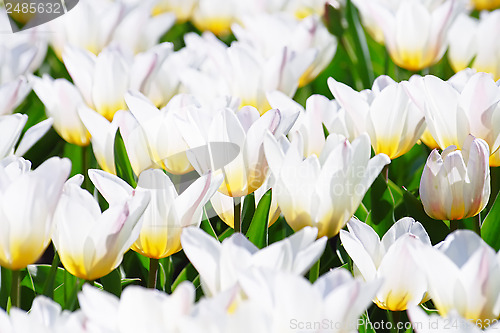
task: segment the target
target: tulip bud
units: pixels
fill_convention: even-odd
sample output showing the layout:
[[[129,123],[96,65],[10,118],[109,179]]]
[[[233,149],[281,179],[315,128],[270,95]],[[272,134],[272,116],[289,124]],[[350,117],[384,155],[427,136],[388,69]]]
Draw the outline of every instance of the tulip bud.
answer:
[[[456,146],[449,146],[440,155],[435,148],[431,153],[424,168],[420,184],[420,195],[425,211],[430,217],[440,220],[459,220],[477,215],[487,204],[490,192],[489,145],[483,140],[469,135],[464,142],[462,150],[458,150]]]

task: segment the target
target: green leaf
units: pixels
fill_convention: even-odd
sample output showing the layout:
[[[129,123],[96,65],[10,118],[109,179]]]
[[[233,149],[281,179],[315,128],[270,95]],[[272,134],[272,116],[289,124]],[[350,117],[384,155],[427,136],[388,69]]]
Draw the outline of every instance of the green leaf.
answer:
[[[117,296],[120,297],[122,291],[121,280],[121,275],[119,269],[120,268],[117,268],[105,276],[101,277],[100,280],[104,290]]]
[[[349,55],[350,58],[353,65],[353,73],[359,78],[356,82],[356,88],[360,89],[365,88],[370,88],[374,80],[374,76],[370,54],[367,43],[366,37],[364,31],[360,22],[359,15],[351,0],[346,0],[346,20],[348,24],[348,27],[343,36],[341,43],[344,47]]]
[[[211,224],[207,214],[206,212],[206,208],[204,206],[203,211],[203,218],[200,225],[200,228],[216,239],[218,240],[218,238]]]
[[[220,242],[234,234],[234,229],[232,228],[228,228],[221,234],[220,234],[218,238]]]
[[[411,150],[403,155],[391,161],[389,172],[389,178],[397,184],[406,188],[411,191],[418,189],[420,185],[420,181],[424,166],[430,151],[428,147],[423,144],[415,144]]]
[[[170,255],[169,257],[163,258],[159,260],[159,281],[161,290],[162,290],[168,293],[171,293],[172,276],[173,272],[173,263],[172,258]]]
[[[199,274],[191,263],[188,263],[184,268],[179,274],[175,280],[172,285],[172,291],[176,291],[175,290],[179,284],[180,284],[184,281],[190,281],[194,283],[195,279],[199,278]]]
[[[367,312],[365,312],[360,318],[358,321],[358,323],[357,328],[359,333],[376,333],[376,331],[374,329]]]
[[[65,275],[68,274],[63,268],[52,265],[29,265],[27,269],[29,275],[29,279],[25,278],[22,282],[22,286],[32,289],[36,295],[44,295],[51,298],[63,307],[66,303],[65,292]]]
[[[283,216],[280,216],[276,222],[269,227],[268,234],[268,240],[269,244],[271,244],[284,239],[288,237],[294,233],[293,229],[290,227],[286,221]]]
[[[490,211],[495,201],[491,198],[496,198],[498,194],[500,191],[500,167],[491,167],[490,170],[491,184],[490,199],[484,211],[481,213],[486,215],[486,213]]]
[[[495,249],[495,251],[500,251],[500,193],[496,198],[489,212],[485,218],[481,227],[481,236],[485,242]]]
[[[65,270],[64,273],[64,281],[63,285],[64,295],[64,299],[63,308],[69,310],[74,310],[76,306],[77,298],[77,294],[79,290],[83,284],[84,280],[80,282],[78,278],[74,276]]]
[[[2,267],[1,266],[0,287],[0,307],[6,310],[8,304],[8,300],[10,296],[11,283],[12,275],[10,270],[6,268]]]
[[[117,176],[124,180],[130,185],[135,188],[136,186],[136,178],[130,163],[123,139],[119,128],[115,136],[114,149],[114,155],[116,171]]]
[[[259,248],[262,248],[268,245],[268,223],[270,207],[271,203],[272,195],[271,189],[269,189],[263,196],[260,200],[247,233],[246,234],[249,240]]]
[[[336,8],[331,5],[327,3],[325,6],[325,13],[323,17],[323,21],[325,25],[330,33],[338,38],[341,38],[344,32],[344,28],[342,25],[343,15],[342,11],[343,7]]]
[[[310,282],[313,283],[318,279],[320,272],[320,264],[321,264],[320,260],[317,260],[310,269],[308,277]]]
[[[253,217],[255,212],[255,200],[254,193],[252,193],[246,196],[245,196],[243,204],[242,213],[242,219],[241,217],[242,223],[241,232],[245,234],[247,233]]]
[[[54,291],[56,280],[58,270],[57,269],[60,262],[60,260],[57,252],[55,252],[54,255],[53,261],[51,266],[47,277],[45,280],[45,282],[43,290],[43,295],[44,295],[52,299],[54,295]]]
[[[375,180],[367,194],[368,194],[369,204],[368,208],[370,212],[366,221],[366,223],[372,227],[376,231],[381,238],[395,222],[394,211],[396,205],[390,187],[382,175],[379,175]]]

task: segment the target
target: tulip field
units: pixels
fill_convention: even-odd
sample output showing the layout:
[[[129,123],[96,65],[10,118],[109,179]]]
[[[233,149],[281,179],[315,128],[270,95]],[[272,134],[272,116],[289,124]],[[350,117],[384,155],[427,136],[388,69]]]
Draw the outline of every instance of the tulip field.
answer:
[[[500,332],[500,37],[500,0],[3,0],[0,9],[0,333],[259,332]]]

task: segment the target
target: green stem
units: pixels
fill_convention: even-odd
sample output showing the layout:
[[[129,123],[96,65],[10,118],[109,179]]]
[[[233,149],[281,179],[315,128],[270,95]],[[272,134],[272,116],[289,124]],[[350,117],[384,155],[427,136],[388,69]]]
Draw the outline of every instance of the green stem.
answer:
[[[163,288],[166,293],[171,294],[172,292],[171,286],[173,282],[173,261],[171,256],[170,256],[165,259],[166,278],[166,282],[164,288]]]
[[[152,289],[156,288],[157,273],[159,264],[159,259],[150,258],[149,272],[148,283],[147,287]]]
[[[400,316],[400,312],[398,311],[392,312],[394,311],[387,310],[387,317],[389,321],[392,325],[391,326],[390,332],[392,333],[392,332],[396,333],[399,332],[397,326],[399,322]]]
[[[313,283],[317,280],[319,276],[320,266],[320,259],[318,259],[314,265],[311,268],[309,272],[309,279],[311,283]]]
[[[385,165],[382,171],[383,176],[386,183],[388,183],[389,177],[389,164]]]
[[[234,229],[235,233],[241,232],[241,197],[234,197]]]
[[[43,294],[45,296],[50,297],[48,298],[53,298],[54,289],[56,276],[58,267],[60,260],[57,252],[55,252],[54,255],[53,261],[50,268],[49,275],[44,285]]]
[[[20,281],[21,283],[20,276],[20,271],[18,270],[13,270],[12,272],[11,293],[11,306],[16,306],[14,307],[20,308],[21,300],[21,290]]]
[[[86,280],[78,278],[76,278],[74,282],[74,286],[64,307],[66,310],[73,311],[75,310],[77,306],[78,296],[78,292],[81,291],[82,287]]]

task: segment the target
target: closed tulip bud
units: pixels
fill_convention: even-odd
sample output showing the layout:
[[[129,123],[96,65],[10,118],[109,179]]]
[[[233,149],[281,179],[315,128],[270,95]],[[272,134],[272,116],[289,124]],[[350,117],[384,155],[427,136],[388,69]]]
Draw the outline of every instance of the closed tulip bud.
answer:
[[[485,141],[469,135],[465,141],[461,151],[455,146],[449,146],[440,155],[435,148],[428,157],[420,182],[420,195],[425,211],[430,217],[440,220],[458,220],[474,216],[480,213],[487,204],[490,194],[489,148]]]
[[[13,270],[19,270],[36,261],[43,253],[50,242],[52,235],[54,210],[55,210],[65,182],[70,173],[71,165],[70,160],[53,157],[42,163],[35,171],[30,171],[31,163],[25,159],[12,156],[0,161],[0,265]]]

